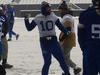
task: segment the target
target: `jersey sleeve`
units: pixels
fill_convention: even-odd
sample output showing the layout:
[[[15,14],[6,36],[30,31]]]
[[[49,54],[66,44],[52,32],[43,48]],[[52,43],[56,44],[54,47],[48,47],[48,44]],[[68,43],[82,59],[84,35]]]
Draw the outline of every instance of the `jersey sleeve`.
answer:
[[[25,25],[28,31],[29,31],[33,30],[36,26],[37,25],[33,19],[31,23],[30,24],[28,18],[27,20],[23,20],[25,21]]]
[[[71,31],[72,22],[71,18],[70,18],[66,16],[63,20],[64,20],[64,23],[63,24],[66,29],[70,31]],[[59,41],[63,42],[62,41],[68,36],[62,32],[61,32],[59,36]]]
[[[70,17],[66,17],[65,19],[64,17],[65,22],[63,24],[65,28],[70,27],[72,27],[72,19]]]
[[[64,33],[67,34],[68,30],[62,25],[59,19],[57,19],[57,21],[55,23],[58,28]]]
[[[79,17],[78,32],[78,40],[81,50],[84,51],[85,47],[86,34],[86,32],[84,24],[84,14],[82,12]]]

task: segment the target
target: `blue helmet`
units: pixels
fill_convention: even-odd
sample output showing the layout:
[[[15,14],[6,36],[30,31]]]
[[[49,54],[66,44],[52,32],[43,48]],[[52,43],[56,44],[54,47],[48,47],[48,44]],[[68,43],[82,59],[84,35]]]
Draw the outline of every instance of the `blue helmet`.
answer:
[[[100,0],[92,0],[93,5],[100,6]]]

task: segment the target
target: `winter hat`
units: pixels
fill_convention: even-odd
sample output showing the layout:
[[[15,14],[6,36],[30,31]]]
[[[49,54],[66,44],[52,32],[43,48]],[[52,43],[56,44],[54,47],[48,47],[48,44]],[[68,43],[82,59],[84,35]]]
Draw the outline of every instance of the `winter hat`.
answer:
[[[66,1],[62,1],[64,2],[59,5],[59,9],[66,10],[68,9],[68,7],[66,3]]]
[[[47,7],[51,7],[51,6],[48,2],[44,1],[41,3],[41,12],[44,16],[45,14],[44,13]]]
[[[100,0],[92,0],[93,5],[100,6]]]

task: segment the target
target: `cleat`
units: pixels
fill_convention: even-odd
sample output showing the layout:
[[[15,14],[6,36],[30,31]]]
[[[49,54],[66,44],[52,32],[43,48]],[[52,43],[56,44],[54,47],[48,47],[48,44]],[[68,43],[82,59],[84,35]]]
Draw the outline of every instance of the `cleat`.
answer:
[[[19,34],[16,35],[16,40],[18,40],[19,36]]]
[[[14,66],[9,64],[5,63],[7,64],[3,64],[1,65],[5,68],[12,68]]]
[[[80,68],[76,68],[78,69],[74,69],[74,75],[81,75],[78,73],[80,73],[82,69]]]
[[[10,38],[6,41],[12,41],[12,39]]]

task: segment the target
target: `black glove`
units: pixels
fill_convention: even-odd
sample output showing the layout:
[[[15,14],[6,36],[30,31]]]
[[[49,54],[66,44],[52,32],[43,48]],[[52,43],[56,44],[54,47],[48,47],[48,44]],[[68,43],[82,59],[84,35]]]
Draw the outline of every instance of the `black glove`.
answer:
[[[29,20],[30,14],[26,13],[25,13],[24,17],[26,21],[28,18]]]
[[[62,42],[67,36],[71,36],[71,31],[68,31],[67,34],[64,34],[62,31],[59,37],[59,41]]]

